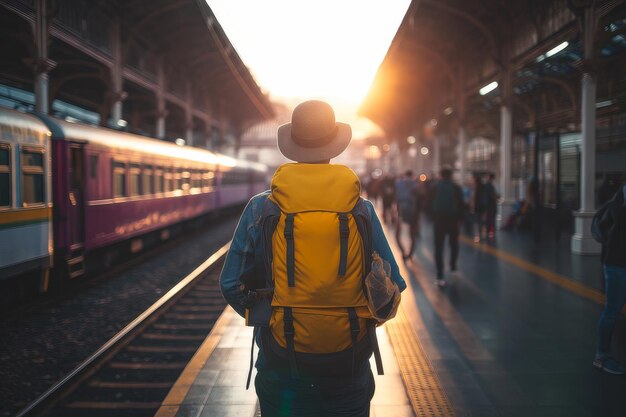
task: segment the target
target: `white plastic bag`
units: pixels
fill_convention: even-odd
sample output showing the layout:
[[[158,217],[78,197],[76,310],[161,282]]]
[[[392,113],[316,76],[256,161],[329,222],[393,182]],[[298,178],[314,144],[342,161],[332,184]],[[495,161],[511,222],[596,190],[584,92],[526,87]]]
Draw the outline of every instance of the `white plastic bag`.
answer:
[[[389,263],[381,258],[377,252],[372,253],[372,261],[371,270],[365,279],[365,287],[368,300],[368,307],[373,317],[381,324],[395,316],[401,299],[400,291],[398,286],[391,278],[391,268]]]

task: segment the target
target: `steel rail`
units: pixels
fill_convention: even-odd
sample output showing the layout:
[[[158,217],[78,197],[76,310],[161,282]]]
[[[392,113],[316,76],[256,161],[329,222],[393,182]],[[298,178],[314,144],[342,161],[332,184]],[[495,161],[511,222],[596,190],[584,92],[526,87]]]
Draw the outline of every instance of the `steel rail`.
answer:
[[[46,403],[69,382],[80,375],[95,362],[127,336],[184,289],[202,275],[202,273],[212,266],[226,254],[230,246],[230,241],[214,253],[198,267],[184,278],[164,295],[147,309],[121,330],[95,352],[64,377],[43,393],[26,407],[18,413],[15,417],[24,417],[35,411]]]

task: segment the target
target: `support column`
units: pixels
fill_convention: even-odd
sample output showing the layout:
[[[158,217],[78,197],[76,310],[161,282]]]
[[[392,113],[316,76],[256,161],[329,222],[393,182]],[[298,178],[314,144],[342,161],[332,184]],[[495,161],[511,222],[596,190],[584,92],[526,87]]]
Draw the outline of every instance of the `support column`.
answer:
[[[514,192],[512,185],[512,142],[513,136],[512,113],[512,92],[511,73],[510,68],[504,68],[501,90],[502,104],[500,110],[500,179],[499,184],[501,199],[499,206],[497,219],[498,227],[502,226],[511,214],[515,203]]]
[[[192,86],[188,80],[185,87],[186,91],[185,114],[185,141],[188,146],[194,146],[193,129],[193,109]]]
[[[124,127],[120,121],[123,117],[123,101],[127,98],[127,93],[123,91],[123,49],[122,47],[120,21],[119,19],[114,19],[111,29],[111,46],[112,56],[111,79],[111,88],[109,94],[109,98],[111,107],[109,121],[111,127],[116,128]]]
[[[459,142],[459,172],[461,185],[462,187],[466,180],[466,162],[467,144],[467,140],[466,131],[464,125],[461,123],[458,130]]]
[[[595,76],[592,71],[592,64],[594,56],[593,46],[595,29],[595,14],[593,6],[585,9],[583,27],[583,43],[585,58],[584,72],[581,80],[582,96],[581,109],[582,125],[581,169],[580,176],[581,183],[580,196],[581,205],[579,211],[575,212],[575,231],[571,241],[571,248],[573,254],[600,254],[601,245],[593,239],[590,230],[592,219],[595,212],[595,184],[596,170],[595,166],[596,150],[596,83]]]
[[[189,146],[194,146],[194,142],[193,131],[194,133],[193,126],[193,122],[192,120],[188,120],[186,121],[185,132],[185,137],[186,145]]]
[[[166,133],[166,118],[168,113],[166,108],[166,104],[164,96],[165,91],[165,78],[162,59],[160,59],[157,65],[157,86],[155,94],[156,94],[157,108],[156,133],[156,137],[160,139],[165,139]]]
[[[49,114],[49,103],[48,99],[49,91],[49,83],[48,74],[57,64],[48,58],[48,39],[49,35],[48,31],[47,0],[35,0],[35,6],[36,15],[34,27],[34,35],[36,47],[36,54],[31,64],[35,74],[35,81],[34,85],[35,95],[35,111],[44,114]]]
[[[169,112],[165,108],[165,103],[162,99],[158,101],[157,117],[156,130],[156,137],[160,139],[165,139],[166,133],[165,128],[166,130],[166,118]]]
[[[466,179],[466,159],[467,161],[466,151],[467,141],[465,125],[466,121],[466,99],[464,90],[465,82],[465,76],[464,67],[462,64],[459,68],[457,76],[456,85],[457,89],[456,94],[457,117],[459,126],[458,127],[459,153],[458,157],[460,181],[462,187]]]

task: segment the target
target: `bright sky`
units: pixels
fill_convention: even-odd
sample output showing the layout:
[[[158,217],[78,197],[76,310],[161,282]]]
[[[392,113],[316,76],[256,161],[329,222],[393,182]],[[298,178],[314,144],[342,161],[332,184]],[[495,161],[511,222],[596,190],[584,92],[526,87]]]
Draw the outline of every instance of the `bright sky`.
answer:
[[[273,100],[285,99],[288,103],[314,98],[328,101],[335,109],[338,120],[351,122],[355,138],[364,137],[373,127],[362,120],[357,120],[356,111],[364,97],[408,7],[410,0],[262,0],[207,0],[229,39],[262,88],[269,93]]]

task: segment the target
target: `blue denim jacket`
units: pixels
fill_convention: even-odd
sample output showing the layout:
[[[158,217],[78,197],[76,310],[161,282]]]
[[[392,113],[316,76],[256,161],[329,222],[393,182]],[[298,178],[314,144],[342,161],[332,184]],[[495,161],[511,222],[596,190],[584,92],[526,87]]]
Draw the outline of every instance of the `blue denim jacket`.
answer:
[[[241,284],[240,279],[246,272],[254,269],[255,248],[260,248],[261,232],[260,222],[264,203],[270,194],[269,190],[253,197],[246,206],[235,231],[230,248],[226,258],[220,278],[220,285],[222,293],[229,305],[243,317],[245,313],[245,308],[243,302],[244,295],[240,288]],[[401,292],[406,288],[406,284],[400,273],[371,201],[365,201],[371,217],[373,240],[373,248],[384,260],[388,261],[391,267],[391,277],[398,285]]]

